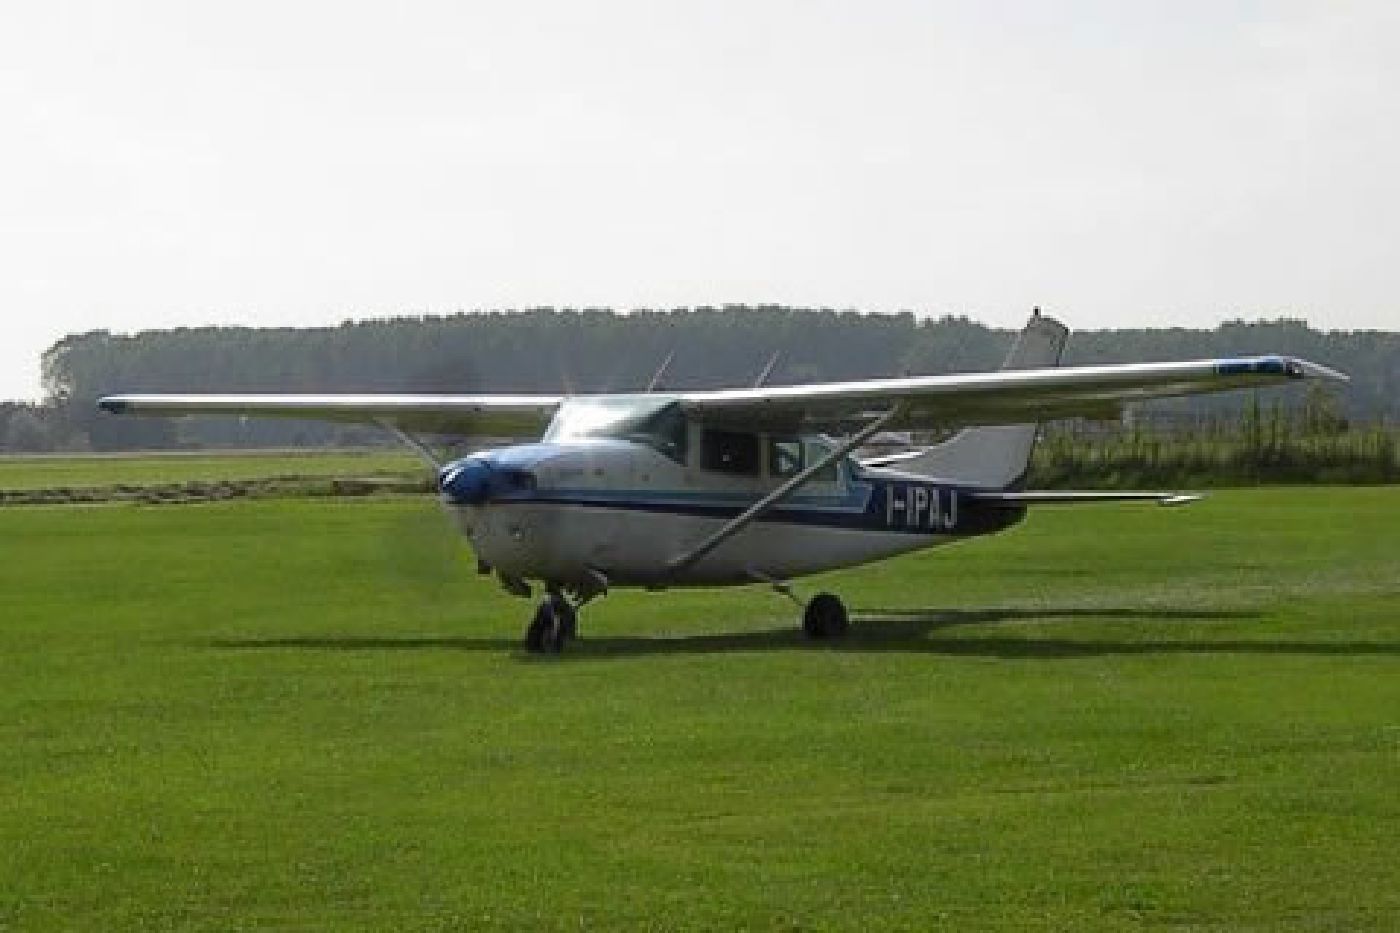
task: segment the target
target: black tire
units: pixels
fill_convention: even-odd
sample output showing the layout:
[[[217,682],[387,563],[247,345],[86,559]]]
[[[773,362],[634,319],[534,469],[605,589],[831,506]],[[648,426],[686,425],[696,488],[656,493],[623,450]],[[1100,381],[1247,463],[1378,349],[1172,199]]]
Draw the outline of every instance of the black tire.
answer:
[[[845,606],[837,596],[826,593],[816,595],[807,605],[803,617],[803,628],[809,637],[816,639],[837,638],[845,635],[849,628],[849,620]]]
[[[562,630],[560,614],[556,610],[552,600],[546,599],[539,606],[526,632],[525,646],[527,651],[534,654],[557,653],[561,650],[564,638]]]
[[[555,602],[555,610],[556,617],[559,621],[559,631],[561,647],[563,643],[575,639],[577,635],[577,613],[574,607],[566,600],[561,598]]]

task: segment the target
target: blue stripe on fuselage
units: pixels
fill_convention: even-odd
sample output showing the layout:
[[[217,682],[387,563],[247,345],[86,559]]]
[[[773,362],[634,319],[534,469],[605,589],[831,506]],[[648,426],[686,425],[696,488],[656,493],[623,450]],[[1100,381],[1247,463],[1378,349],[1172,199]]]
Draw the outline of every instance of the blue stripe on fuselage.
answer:
[[[912,479],[892,479],[863,476],[846,496],[808,496],[786,501],[763,515],[762,522],[923,535],[975,535],[999,531],[1022,520],[1024,508],[991,507],[974,499],[966,489]],[[512,494],[492,501],[492,505],[545,504],[702,517],[724,520],[735,518],[757,499],[752,495],[670,490],[539,489]]]

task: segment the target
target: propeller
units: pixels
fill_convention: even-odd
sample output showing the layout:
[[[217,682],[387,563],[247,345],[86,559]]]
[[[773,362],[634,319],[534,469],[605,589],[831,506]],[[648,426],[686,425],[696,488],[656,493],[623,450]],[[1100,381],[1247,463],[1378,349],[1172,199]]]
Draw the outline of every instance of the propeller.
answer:
[[[382,547],[385,562],[398,577],[433,603],[441,603],[462,572],[462,557],[471,554],[470,542],[447,521],[441,506],[444,497],[456,502],[480,504],[489,493],[491,469],[484,459],[473,456],[447,461],[422,440],[384,419],[379,424],[412,450],[433,470],[435,499],[431,510],[417,505],[395,517],[385,529]],[[473,558],[479,573],[483,569],[480,561]]]
[[[438,491],[450,501],[457,504],[480,505],[487,501],[492,491],[493,471],[489,463],[483,458],[472,456],[448,464],[439,470],[437,476]]]

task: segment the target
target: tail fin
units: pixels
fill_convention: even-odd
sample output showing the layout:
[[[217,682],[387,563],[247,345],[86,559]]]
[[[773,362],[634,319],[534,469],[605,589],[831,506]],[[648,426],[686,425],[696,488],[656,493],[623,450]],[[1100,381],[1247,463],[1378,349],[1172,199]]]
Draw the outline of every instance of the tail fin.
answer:
[[[1016,488],[1021,484],[1026,472],[1038,429],[1037,423],[967,428],[915,457],[899,462],[900,471],[943,480],[996,489]],[[1020,369],[1053,367],[1058,365],[1069,331],[1065,326],[1051,318],[1040,315],[1038,309],[1017,339],[1001,369]]]

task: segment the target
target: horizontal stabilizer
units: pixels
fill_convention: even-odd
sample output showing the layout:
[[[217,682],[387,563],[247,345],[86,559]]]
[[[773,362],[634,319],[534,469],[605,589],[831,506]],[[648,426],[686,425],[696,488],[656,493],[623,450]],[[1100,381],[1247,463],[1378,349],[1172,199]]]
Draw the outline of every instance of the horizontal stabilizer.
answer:
[[[1079,504],[1124,501],[1149,501],[1164,506],[1176,506],[1189,504],[1204,498],[1198,494],[1152,491],[1065,491],[1043,490],[1039,491],[978,491],[970,494],[976,501],[995,506],[1018,507],[1051,504]]]

